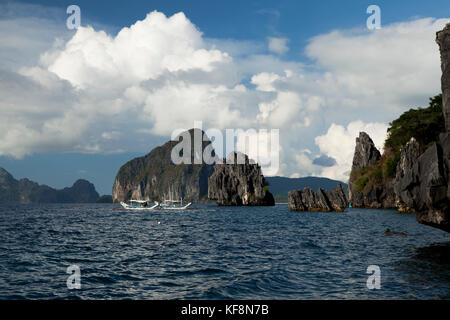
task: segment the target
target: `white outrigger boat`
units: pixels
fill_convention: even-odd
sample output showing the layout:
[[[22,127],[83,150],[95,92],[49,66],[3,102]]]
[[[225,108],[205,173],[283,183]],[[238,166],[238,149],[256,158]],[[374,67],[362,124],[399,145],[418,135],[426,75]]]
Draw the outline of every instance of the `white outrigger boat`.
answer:
[[[169,210],[184,210],[188,208],[192,203],[190,202],[184,205],[182,199],[178,200],[165,200],[161,203],[159,205],[158,209]]]
[[[183,200],[180,196],[180,200],[173,200],[174,196],[173,188],[172,191],[170,187],[169,188],[169,199],[165,199],[159,204],[158,209],[167,210],[184,210],[188,208],[192,203],[190,202],[186,204],[183,204]]]
[[[120,203],[124,209],[131,210],[152,210],[158,207],[159,203],[155,201],[154,203],[144,200],[129,200],[127,204],[127,202],[120,202]]]

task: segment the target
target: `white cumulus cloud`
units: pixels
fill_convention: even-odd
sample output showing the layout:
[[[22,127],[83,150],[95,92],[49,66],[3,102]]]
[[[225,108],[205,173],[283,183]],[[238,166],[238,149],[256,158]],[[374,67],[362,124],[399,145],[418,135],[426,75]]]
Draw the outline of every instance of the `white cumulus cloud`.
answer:
[[[268,50],[277,54],[282,54],[286,53],[289,49],[288,45],[289,39],[285,38],[273,37],[269,37],[268,40]]]
[[[144,80],[155,79],[166,71],[170,72],[185,71],[197,69],[209,72],[214,68],[214,64],[229,60],[228,54],[215,49],[205,50],[201,32],[187,19],[183,13],[179,13],[167,18],[163,13],[154,11],[148,14],[145,19],[137,22],[133,25],[122,29],[114,38],[102,31],[97,31],[90,27],[80,27],[74,36],[68,41],[63,49],[53,54],[54,60],[48,64],[48,69],[79,88],[85,88],[89,86],[111,86],[110,80],[114,79],[125,84],[133,84]]]

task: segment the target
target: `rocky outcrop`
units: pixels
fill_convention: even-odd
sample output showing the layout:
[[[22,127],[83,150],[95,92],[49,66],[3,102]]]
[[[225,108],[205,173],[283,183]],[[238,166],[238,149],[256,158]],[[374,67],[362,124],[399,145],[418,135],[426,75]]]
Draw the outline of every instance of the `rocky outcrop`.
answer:
[[[88,181],[80,179],[75,182],[72,187],[58,190],[45,185],[41,185],[26,178],[17,180],[5,170],[0,167],[0,203],[21,203],[25,204],[30,203],[94,203],[99,197],[99,195],[95,189],[94,185]]]
[[[395,196],[393,182],[383,178],[382,168],[377,168],[381,155],[379,151],[368,134],[364,132],[360,132],[359,136],[356,140],[356,143],[351,173],[348,186],[348,194],[349,201],[352,207],[361,208],[395,208]],[[367,172],[370,168],[373,172],[369,174],[370,180]],[[371,179],[373,175],[375,178]]]
[[[352,171],[364,168],[375,165],[379,159],[380,159],[381,155],[379,151],[368,134],[364,132],[360,132],[359,136],[356,140],[356,144],[355,149],[352,166]]]
[[[316,192],[309,188],[301,190],[292,191],[288,193],[288,202],[291,211],[302,211],[325,212],[334,212],[332,211],[340,212],[344,211],[348,206],[348,201],[342,185],[339,185],[337,189],[328,191],[320,189]]]
[[[232,152],[227,158],[224,164],[216,164],[213,173],[208,181],[208,195],[209,199],[214,200],[221,206],[271,206],[275,204],[272,194],[268,191],[268,187],[266,184],[259,165],[251,162],[247,155]],[[237,161],[240,156],[243,159],[242,163]]]
[[[416,203],[416,218],[418,222],[439,228],[444,230],[450,232],[450,198],[447,192],[449,183],[448,170],[445,164],[448,160],[450,146],[449,135],[446,134],[447,139],[436,143],[425,151],[418,159],[412,170],[414,174],[419,175],[420,184],[418,188]],[[444,159],[445,152],[447,159]]]
[[[211,175],[214,169],[213,164],[208,164],[204,163],[202,155],[206,148],[211,146],[211,142],[204,132],[199,129],[192,129],[187,132],[183,132],[173,141],[169,141],[162,146],[153,149],[150,153],[145,156],[136,158],[123,165],[119,170],[116,176],[112,191],[113,202],[125,201],[130,199],[160,201],[168,198],[178,199],[182,198],[187,201],[195,201],[195,202],[207,200],[208,190],[208,179]],[[186,159],[185,163],[175,164],[172,160],[172,151],[178,144],[183,142],[184,137],[191,140],[190,144],[191,148],[190,159]],[[200,146],[201,152],[195,152],[195,141],[200,141]]]
[[[450,134],[442,133],[437,142],[428,147],[422,154],[421,147],[414,137],[401,149],[400,156],[395,172],[395,180],[381,179],[379,183],[370,185],[363,185],[367,176],[367,172],[372,173],[377,172],[378,162],[369,167],[359,166],[359,162],[354,162],[354,166],[349,183],[350,204],[354,207],[369,208],[396,208],[401,212],[416,213],[417,221],[450,232],[450,194],[449,190],[450,164]],[[361,147],[357,145],[362,139],[358,139],[355,154],[361,150],[371,150],[371,146]],[[358,174],[362,169],[365,175]],[[365,143],[372,143],[367,139]],[[361,159],[361,153],[357,156]]]
[[[395,188],[397,200],[397,206],[399,211],[416,213],[416,217],[418,222],[439,228],[450,232],[450,205],[448,193],[448,189],[449,181],[448,170],[450,151],[448,138],[449,134],[442,134],[440,141],[429,147],[424,153],[420,155],[418,149],[418,145],[414,137],[402,150],[400,160],[397,167],[397,173],[395,181]]]

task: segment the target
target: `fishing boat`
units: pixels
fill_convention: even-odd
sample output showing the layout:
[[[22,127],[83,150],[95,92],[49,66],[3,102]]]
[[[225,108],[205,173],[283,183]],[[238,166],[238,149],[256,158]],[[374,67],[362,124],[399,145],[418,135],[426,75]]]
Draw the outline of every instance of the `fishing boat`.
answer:
[[[151,210],[156,209],[159,205],[159,203],[155,201],[153,204],[152,202],[145,200],[130,200],[126,202],[120,202],[120,203],[124,209],[131,210]]]
[[[169,210],[184,210],[188,208],[192,203],[190,202],[184,205],[182,199],[179,200],[165,200],[161,203],[159,204],[158,209]]]
[[[168,199],[166,199],[167,194],[164,196],[164,200],[159,204],[158,209],[167,210],[184,210],[188,208],[192,203],[191,202],[183,204],[183,200],[180,196],[180,200],[174,200],[173,201],[175,192],[174,192],[173,188],[169,187],[168,193],[169,193]]]

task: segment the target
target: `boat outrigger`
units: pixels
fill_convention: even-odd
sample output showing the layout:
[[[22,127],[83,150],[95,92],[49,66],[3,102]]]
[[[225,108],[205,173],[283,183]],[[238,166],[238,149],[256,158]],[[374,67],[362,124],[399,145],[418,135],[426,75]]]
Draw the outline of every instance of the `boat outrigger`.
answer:
[[[131,210],[152,210],[158,207],[159,203],[155,201],[154,203],[144,200],[129,200],[127,204],[127,202],[120,202],[120,203],[124,209]]]

